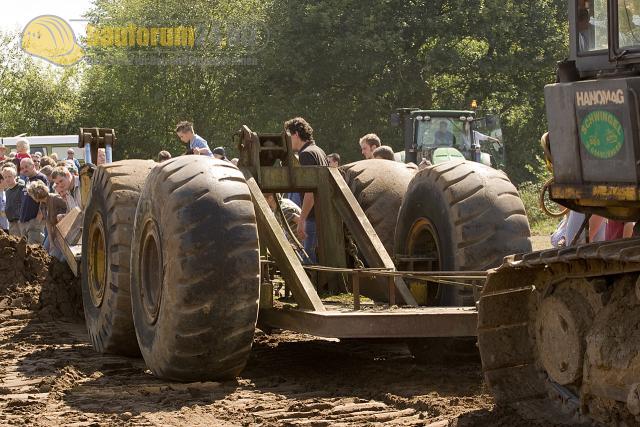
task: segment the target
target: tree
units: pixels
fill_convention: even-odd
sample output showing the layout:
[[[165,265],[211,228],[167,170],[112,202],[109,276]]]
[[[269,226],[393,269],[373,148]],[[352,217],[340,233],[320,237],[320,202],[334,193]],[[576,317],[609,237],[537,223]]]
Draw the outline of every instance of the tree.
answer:
[[[79,107],[78,90],[80,75],[80,68],[59,69],[34,59],[19,48],[17,35],[0,33],[0,136],[12,136],[24,133],[33,135],[77,133],[77,119]]]
[[[537,168],[538,141],[545,128],[543,86],[554,81],[555,62],[565,56],[567,41],[565,1],[524,2],[489,0],[388,0],[364,3],[356,0],[298,1],[288,0],[213,2],[195,0],[185,4],[175,1],[128,0],[121,2],[99,0],[91,16],[95,23],[160,23],[164,25],[185,25],[185,15],[198,24],[198,34],[217,34],[187,52],[195,61],[184,64],[131,65],[141,55],[150,53],[168,60],[186,51],[163,52],[149,48],[116,48],[93,51],[94,58],[122,59],[122,64],[89,66],[82,78],[80,121],[89,126],[113,126],[119,133],[121,144],[117,152],[125,157],[154,156],[160,149],[183,150],[171,129],[179,119],[192,119],[198,132],[214,145],[224,145],[233,152],[230,136],[243,123],[258,131],[279,131],[287,118],[302,115],[314,126],[317,142],[327,151],[338,151],[347,162],[359,159],[358,138],[366,133],[377,132],[385,143],[398,150],[403,149],[399,129],[390,126],[388,116],[398,107],[466,109],[475,98],[483,109],[501,114],[510,176],[518,182],[532,178],[535,172],[522,166],[532,163]],[[237,39],[256,43],[236,43]]]

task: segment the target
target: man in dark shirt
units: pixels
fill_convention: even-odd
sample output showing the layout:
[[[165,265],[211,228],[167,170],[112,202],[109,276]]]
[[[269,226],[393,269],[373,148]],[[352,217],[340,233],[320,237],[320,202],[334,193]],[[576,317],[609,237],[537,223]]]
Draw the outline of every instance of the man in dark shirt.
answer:
[[[44,240],[44,223],[42,219],[38,218],[39,208],[39,203],[35,201],[29,196],[25,190],[22,197],[22,205],[19,219],[22,236],[26,237],[29,244],[42,244]],[[47,178],[36,170],[35,164],[31,158],[23,158],[20,163],[20,174],[25,177],[28,183],[38,180],[44,182],[48,187],[48,182]]]
[[[4,179],[5,187],[5,196],[6,200],[5,213],[9,222],[9,231],[10,235],[18,236],[22,235],[19,222],[23,194],[25,187],[24,182],[20,179],[18,179],[17,171],[13,164],[7,164],[2,169],[1,173]]]
[[[302,166],[328,166],[325,152],[319,147],[315,143],[313,139],[313,129],[303,118],[299,117],[290,120],[285,123],[285,128],[291,137],[293,151],[298,153],[299,161]],[[313,263],[317,263],[317,244],[316,225],[314,209],[314,193],[301,193],[302,201],[300,220],[298,221],[297,232],[298,236],[304,241],[305,250]]]

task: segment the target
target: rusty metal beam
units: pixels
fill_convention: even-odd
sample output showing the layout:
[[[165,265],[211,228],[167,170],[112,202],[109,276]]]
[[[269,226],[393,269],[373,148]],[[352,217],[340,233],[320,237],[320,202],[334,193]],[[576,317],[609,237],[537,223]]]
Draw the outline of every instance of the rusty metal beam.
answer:
[[[265,241],[270,253],[273,257],[296,301],[301,308],[318,311],[324,311],[325,309],[313,285],[299,260],[285,236],[258,185],[248,170],[243,170],[251,193],[255,209],[259,230],[260,239]]]
[[[329,310],[322,312],[316,312],[285,308],[260,310],[258,324],[270,328],[284,329],[326,338],[410,338],[433,337],[472,337],[477,335],[477,312],[474,308],[452,307],[424,307],[387,311],[347,311]]]
[[[640,189],[635,185],[614,184],[600,185],[581,185],[551,184],[551,199],[589,199],[611,201],[619,201],[636,202],[640,201]]]

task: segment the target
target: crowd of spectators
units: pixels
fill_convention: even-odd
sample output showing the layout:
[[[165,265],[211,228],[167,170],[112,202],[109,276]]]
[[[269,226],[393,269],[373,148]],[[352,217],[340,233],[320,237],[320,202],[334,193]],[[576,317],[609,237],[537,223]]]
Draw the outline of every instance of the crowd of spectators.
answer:
[[[67,150],[67,157],[60,161],[56,153],[46,156],[39,152],[31,153],[28,138],[19,138],[16,142],[16,151],[8,153],[6,147],[0,144],[0,228],[5,232],[15,236],[24,237],[29,244],[39,244],[44,246],[52,256],[62,259],[62,254],[53,243],[55,235],[55,225],[72,209],[80,206],[80,187],[79,172],[80,166],[73,149]],[[103,149],[102,157],[98,151],[98,163],[105,158]]]
[[[59,160],[55,152],[48,156],[40,152],[31,153],[28,138],[19,138],[15,145],[15,151],[9,152],[6,147],[0,144],[0,229],[12,235],[24,237],[31,244],[41,244],[53,255],[60,258],[62,254],[53,243],[56,231],[55,225],[71,210],[81,206],[79,171],[81,166],[72,148],[67,151],[67,158]],[[313,193],[292,193],[285,195],[269,195],[269,202],[273,209],[278,205],[287,218],[289,238],[300,239],[305,258],[315,263],[317,247]],[[295,118],[284,124],[292,139],[294,150],[302,165],[320,165],[334,167],[340,166],[341,159],[338,153],[325,154],[315,143],[311,126],[303,118]],[[209,148],[208,141],[195,133],[192,122],[182,121],[175,126],[177,137],[186,145],[186,154],[203,155],[237,164],[238,158],[228,160],[224,147]],[[392,148],[384,145],[376,134],[369,133],[359,140],[362,155],[366,159],[378,159],[395,160]],[[157,162],[162,163],[173,158],[167,150],[158,152]],[[95,163],[99,165],[107,160],[104,149],[100,149]]]

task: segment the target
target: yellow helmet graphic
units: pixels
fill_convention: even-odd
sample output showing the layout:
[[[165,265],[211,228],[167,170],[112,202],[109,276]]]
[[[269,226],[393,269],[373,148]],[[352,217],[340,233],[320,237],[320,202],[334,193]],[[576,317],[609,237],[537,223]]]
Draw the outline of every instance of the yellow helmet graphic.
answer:
[[[82,48],[77,44],[74,32],[68,23],[63,19],[57,16],[51,15],[43,15],[35,18],[26,25],[22,33],[21,44],[22,48],[28,53],[46,60],[54,64],[64,66],[69,66],[78,62],[84,55]]]

